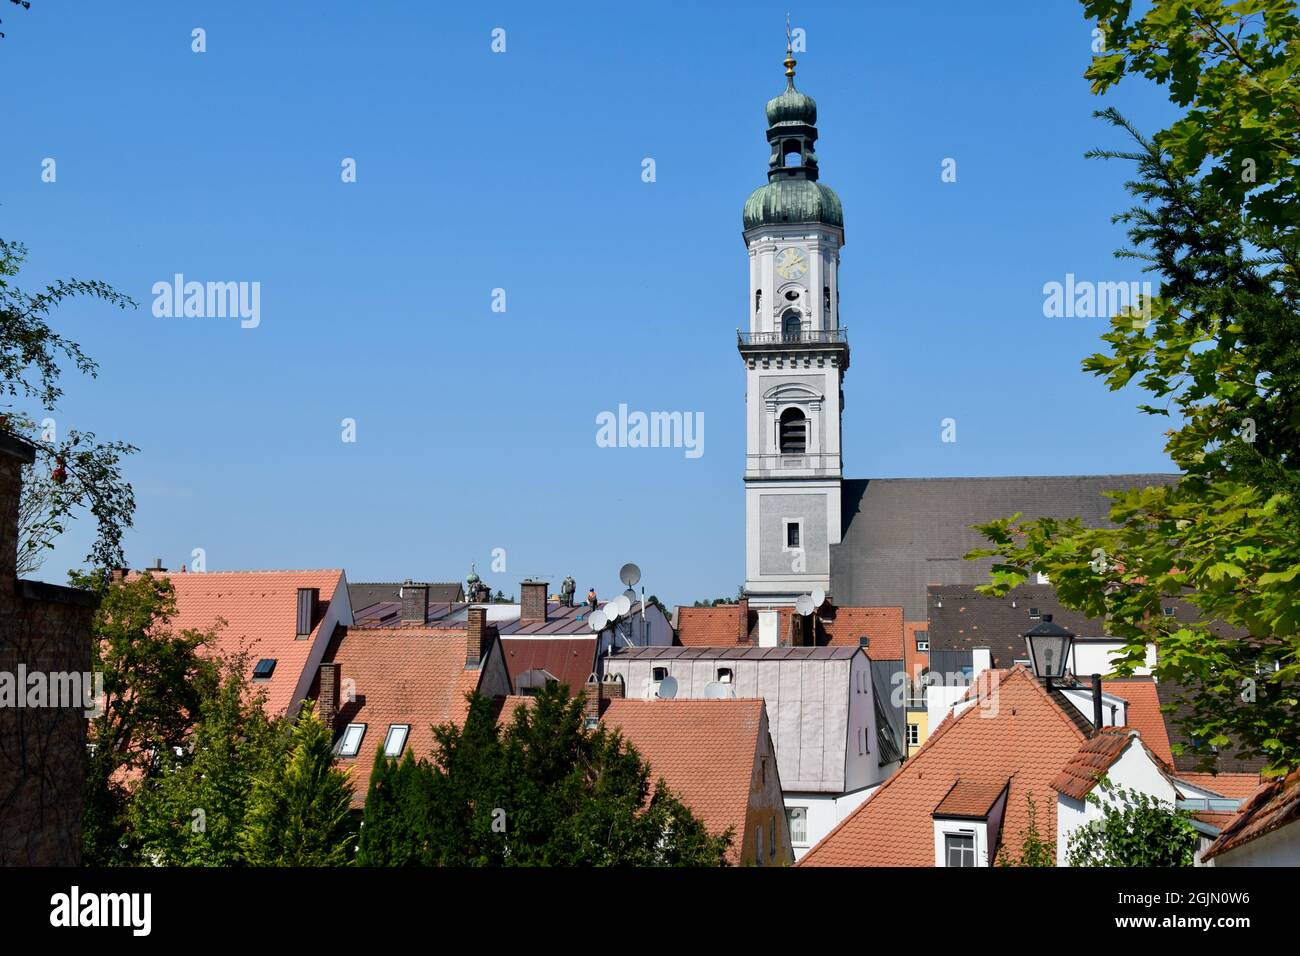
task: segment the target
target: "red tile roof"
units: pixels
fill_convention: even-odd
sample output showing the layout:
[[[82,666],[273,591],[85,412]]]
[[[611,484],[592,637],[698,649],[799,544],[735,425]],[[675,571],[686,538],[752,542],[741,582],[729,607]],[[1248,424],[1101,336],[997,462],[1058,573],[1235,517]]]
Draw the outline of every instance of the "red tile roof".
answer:
[[[858,647],[862,636],[870,637],[868,656],[876,660],[903,660],[904,627],[901,607],[834,607],[827,604],[817,616],[819,625],[818,646]],[[678,644],[689,647],[708,647],[736,645],[758,645],[758,612],[749,610],[747,601],[739,604],[705,608],[679,607]],[[778,639],[785,641],[791,633],[792,607],[778,608]]]
[[[1207,773],[1177,772],[1175,780],[1183,781],[1195,787],[1218,793],[1225,797],[1243,800],[1253,795],[1259,788],[1263,782],[1258,774],[1250,773]]]
[[[967,781],[957,780],[933,812],[934,817],[961,817],[979,819],[986,818],[996,802],[1008,785],[1008,781],[996,782]]]
[[[1143,742],[1154,755],[1168,767],[1172,768],[1174,763],[1166,722],[1166,716],[1161,711],[1155,680],[1148,676],[1110,679],[1102,678],[1102,691],[1127,701],[1126,724],[1139,731]],[[1080,682],[1092,686],[1089,679]]]
[[[731,826],[735,829],[729,859],[738,862],[745,836],[746,816],[765,711],[762,699],[677,700],[650,700],[613,699],[603,717],[604,724],[618,729],[650,765],[653,778],[661,777],[714,836]],[[769,761],[769,772],[776,773],[775,760]]]
[[[699,608],[678,606],[678,643],[684,646],[723,646],[748,643],[750,628],[748,602],[743,601],[735,605],[723,605],[706,608]]]
[[[799,866],[932,866],[935,858],[932,813],[958,780],[994,785],[1011,780],[1002,830],[1002,842],[1013,856],[1019,853],[1028,818],[1026,796],[1032,794],[1036,805],[1038,832],[1050,839],[1056,833],[1055,794],[1050,785],[1062,768],[1075,754],[1085,738],[1073,721],[1056,706],[1024,667],[997,672],[995,707],[970,706],[959,717],[946,719],[911,759],[799,861]]]
[[[1237,848],[1285,826],[1294,825],[1300,818],[1300,770],[1296,770],[1282,780],[1276,780],[1259,787],[1253,795],[1243,803],[1234,820],[1226,825],[1220,835],[1201,857],[1208,860],[1229,850]]]
[[[226,658],[247,651],[249,680],[259,659],[270,658],[277,662],[270,680],[253,683],[254,690],[266,690],[266,707],[268,714],[284,714],[305,695],[330,635],[320,635],[320,626],[336,588],[344,579],[342,570],[303,570],[299,571],[200,572],[165,574],[175,589],[177,613],[168,626],[175,632],[185,629],[208,629],[224,618],[226,624],[218,630],[211,651]],[[321,605],[310,637],[299,639],[297,635],[297,592],[299,588],[319,588]]]
[[[462,723],[469,712],[465,694],[478,689],[482,670],[465,668],[467,635],[442,629],[418,628],[347,629],[330,657],[338,665],[344,692],[335,726],[361,722],[368,725],[356,758],[340,758],[340,765],[349,771],[354,787],[354,807],[364,803],[375,755],[392,724],[410,724],[406,745],[419,757],[427,757],[433,750],[432,726],[440,723]],[[355,701],[347,701],[348,688],[355,692]]]
[[[512,687],[518,689],[520,676],[532,669],[543,669],[563,684],[567,684],[571,696],[577,696],[595,667],[595,656],[598,639],[593,636],[582,638],[502,638],[501,643]]]
[[[1074,755],[1065,765],[1053,781],[1052,786],[1056,791],[1078,800],[1083,800],[1091,791],[1100,779],[1123,754],[1136,737],[1134,732],[1121,728],[1107,730],[1085,740]]]

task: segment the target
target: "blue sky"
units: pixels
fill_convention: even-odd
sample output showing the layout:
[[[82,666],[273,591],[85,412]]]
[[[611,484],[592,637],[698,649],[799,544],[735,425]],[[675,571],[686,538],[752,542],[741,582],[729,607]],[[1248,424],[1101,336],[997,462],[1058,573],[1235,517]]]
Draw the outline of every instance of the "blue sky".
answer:
[[[462,579],[473,561],[489,583],[510,592],[529,574],[614,593],[620,564],[638,561],[648,590],[673,604],[734,593],[743,577],[743,372],[733,332],[746,318],[748,264],[739,221],[744,198],[766,178],[763,103],[783,88],[785,3],[615,4],[214,3],[57,4],[40,0],[26,13],[5,3],[0,71],[8,91],[0,165],[0,235],[28,243],[27,289],[65,276],[105,279],[141,303],[129,314],[88,303],[63,308],[55,324],[102,364],[98,380],[69,379],[56,421],[140,446],[127,466],[139,507],[125,546],[130,564],[177,566],[203,547],[209,570],[343,566],[352,580]],[[1127,167],[1081,158],[1088,147],[1122,143],[1090,113],[1112,103],[1149,131],[1169,122],[1164,91],[1138,81],[1100,100],[1081,77],[1091,54],[1091,27],[1071,0],[943,3],[806,3],[791,12],[808,39],[796,83],[818,100],[820,171],[846,208],[840,310],[852,347],[843,435],[846,476],[874,477],[1170,471],[1157,422],[1079,370],[1106,320],[1043,317],[1043,284],[1070,274],[1100,282],[1140,279],[1135,265],[1113,260]],[[191,279],[261,282],[261,325],[249,330],[230,318],[155,318],[151,287],[179,272]],[[704,451],[598,448],[596,415],[619,407],[704,413]],[[89,520],[67,534],[40,574],[58,582],[88,549]],[[357,183],[340,182],[343,158],[357,160]],[[191,52],[192,28],[206,29],[207,53]],[[957,419],[957,443],[939,440],[945,417]],[[41,182],[43,158],[57,160],[57,182]],[[941,182],[941,162],[957,160],[957,182]],[[642,158],[655,159],[657,182],[641,181]],[[493,288],[506,289],[506,313],[491,311]],[[356,419],[356,442],[342,441],[341,419]],[[506,549],[506,572],[490,571],[495,548]],[[506,52],[491,52],[493,29],[505,29]]]

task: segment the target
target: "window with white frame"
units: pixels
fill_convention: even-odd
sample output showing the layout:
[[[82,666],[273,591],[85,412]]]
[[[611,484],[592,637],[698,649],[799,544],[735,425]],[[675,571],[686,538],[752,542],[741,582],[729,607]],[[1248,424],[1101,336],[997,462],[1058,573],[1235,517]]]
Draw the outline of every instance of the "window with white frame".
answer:
[[[909,723],[907,726],[907,744],[912,747],[919,746],[919,725],[914,723]]]
[[[338,756],[343,757],[355,757],[359,751],[366,729],[367,725],[363,723],[348,724],[340,739],[338,746]]]
[[[808,843],[808,834],[807,821],[808,807],[799,806],[786,809],[787,822],[791,837],[792,844],[805,847]]]
[[[403,752],[410,729],[410,724],[394,724],[389,727],[384,746],[384,752],[387,757],[399,757]]]
[[[975,867],[975,837],[973,833],[948,833],[944,834],[945,856],[945,865],[949,867]]]
[[[916,647],[917,652],[924,653],[929,651],[928,630],[919,630],[915,633]]]

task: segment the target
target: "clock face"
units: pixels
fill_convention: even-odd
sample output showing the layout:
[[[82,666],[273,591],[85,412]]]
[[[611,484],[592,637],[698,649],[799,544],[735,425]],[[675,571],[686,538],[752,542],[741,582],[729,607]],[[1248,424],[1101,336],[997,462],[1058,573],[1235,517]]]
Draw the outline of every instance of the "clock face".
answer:
[[[787,248],[777,255],[775,262],[779,274],[786,279],[798,279],[807,273],[807,259],[799,250],[792,248]]]

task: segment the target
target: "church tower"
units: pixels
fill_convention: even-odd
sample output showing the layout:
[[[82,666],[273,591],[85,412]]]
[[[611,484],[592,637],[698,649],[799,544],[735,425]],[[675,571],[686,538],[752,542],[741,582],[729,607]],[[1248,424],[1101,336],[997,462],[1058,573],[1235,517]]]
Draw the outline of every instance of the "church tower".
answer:
[[[844,237],[842,205],[834,192],[819,181],[815,100],[794,88],[795,62],[788,44],[786,62],[787,89],[767,103],[768,182],[753,192],[743,207],[744,236],[750,263],[749,328],[738,332],[738,348],[746,368],[747,454],[744,476],[746,508],[746,593],[752,606],[792,605],[798,595],[830,587],[830,545],[839,543],[841,534],[841,455],[842,377],[849,364],[849,347],[839,320],[838,263]]]

